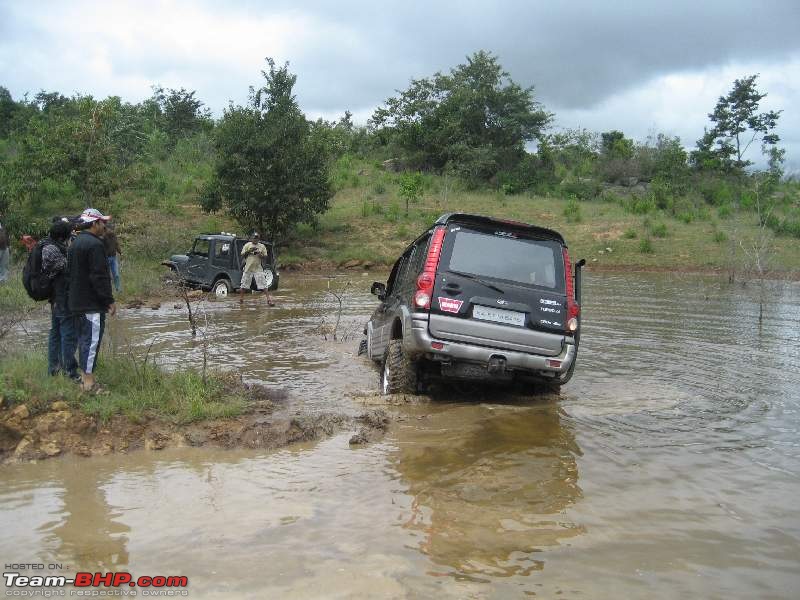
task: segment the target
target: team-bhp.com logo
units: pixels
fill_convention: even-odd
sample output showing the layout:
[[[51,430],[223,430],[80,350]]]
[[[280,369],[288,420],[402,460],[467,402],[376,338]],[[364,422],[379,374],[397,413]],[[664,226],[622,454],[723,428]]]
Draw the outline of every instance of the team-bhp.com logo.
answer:
[[[135,578],[128,572],[91,573],[87,572],[78,572],[74,577],[56,576],[31,576],[13,572],[3,572],[6,589],[6,596],[18,597],[87,596],[188,596],[188,590],[182,588],[188,587],[188,578],[184,576],[142,576]],[[68,586],[73,586],[80,589],[63,590]],[[113,588],[102,590],[98,588]]]

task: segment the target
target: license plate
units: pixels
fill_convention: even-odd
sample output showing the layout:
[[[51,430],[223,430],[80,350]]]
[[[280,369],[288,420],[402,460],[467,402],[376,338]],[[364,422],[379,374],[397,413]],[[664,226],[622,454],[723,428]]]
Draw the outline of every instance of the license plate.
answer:
[[[514,311],[498,309],[490,307],[475,305],[473,308],[473,318],[505,324],[523,327],[525,326],[526,314]]]

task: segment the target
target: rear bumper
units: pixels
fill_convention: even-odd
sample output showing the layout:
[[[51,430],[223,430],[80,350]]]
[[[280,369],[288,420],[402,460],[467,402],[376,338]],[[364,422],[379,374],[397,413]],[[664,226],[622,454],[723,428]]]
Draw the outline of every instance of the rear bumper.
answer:
[[[490,359],[500,357],[504,359],[507,370],[542,376],[556,377],[567,372],[575,359],[577,352],[573,338],[565,337],[561,352],[556,356],[543,355],[458,342],[435,338],[429,333],[427,316],[413,314],[411,321],[410,335],[405,335],[403,341],[404,349],[409,355],[424,356],[429,359],[440,363],[455,362],[463,362],[488,366]],[[443,344],[443,349],[431,348],[434,341]]]

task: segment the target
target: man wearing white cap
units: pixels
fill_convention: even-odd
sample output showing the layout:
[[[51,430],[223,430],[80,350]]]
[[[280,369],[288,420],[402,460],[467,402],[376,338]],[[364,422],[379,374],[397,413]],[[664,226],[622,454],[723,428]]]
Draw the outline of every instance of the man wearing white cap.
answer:
[[[106,312],[113,316],[116,312],[107,260],[102,237],[107,223],[111,218],[92,208],[87,208],[79,217],[81,230],[69,248],[68,257],[69,281],[68,306],[70,311],[75,314],[78,344],[79,364],[81,371],[82,387],[83,391],[92,391],[96,386],[94,372],[104,330]]]

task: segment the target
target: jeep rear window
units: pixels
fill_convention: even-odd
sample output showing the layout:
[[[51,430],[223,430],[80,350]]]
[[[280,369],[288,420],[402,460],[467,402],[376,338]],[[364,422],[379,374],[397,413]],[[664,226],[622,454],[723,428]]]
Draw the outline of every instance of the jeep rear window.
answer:
[[[456,231],[450,256],[448,269],[488,278],[498,279],[561,291],[563,287],[563,268],[557,268],[557,260],[562,260],[560,244],[552,241],[532,240],[462,230]]]

